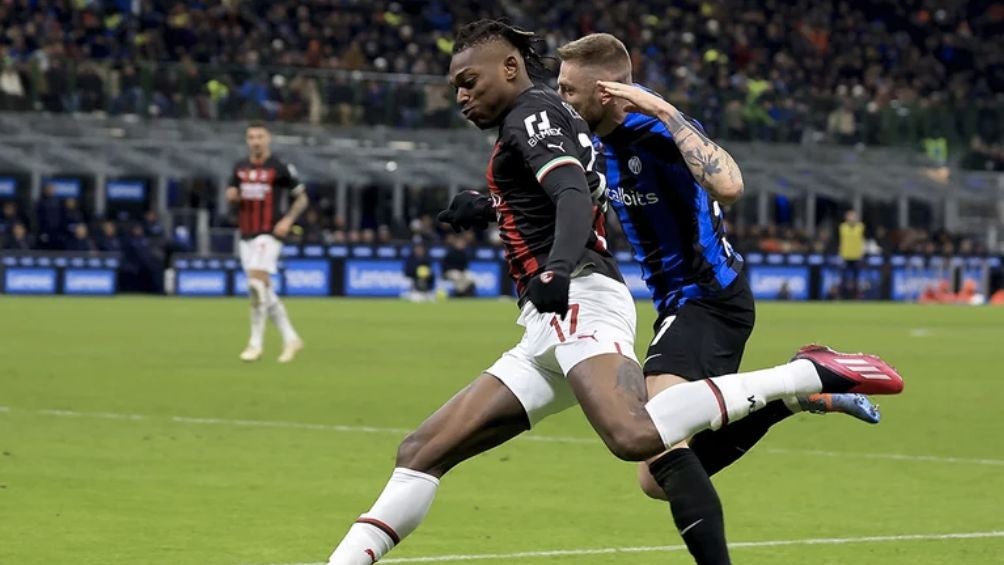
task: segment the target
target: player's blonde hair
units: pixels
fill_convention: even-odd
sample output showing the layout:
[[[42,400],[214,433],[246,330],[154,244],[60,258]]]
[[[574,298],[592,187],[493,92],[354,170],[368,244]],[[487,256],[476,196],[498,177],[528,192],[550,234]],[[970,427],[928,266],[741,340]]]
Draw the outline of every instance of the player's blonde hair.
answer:
[[[613,35],[605,33],[594,33],[571,42],[559,48],[557,52],[562,61],[602,68],[626,80],[630,80],[632,65],[630,54],[623,43]]]

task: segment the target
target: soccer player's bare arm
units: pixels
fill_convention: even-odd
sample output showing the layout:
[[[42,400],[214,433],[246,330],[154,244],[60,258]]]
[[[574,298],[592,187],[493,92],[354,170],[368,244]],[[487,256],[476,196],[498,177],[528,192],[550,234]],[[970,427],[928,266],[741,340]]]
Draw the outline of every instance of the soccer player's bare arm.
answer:
[[[635,86],[616,82],[600,81],[597,83],[608,95],[626,100],[629,104],[625,111],[643,113],[657,118],[665,124],[692,174],[695,178],[713,198],[723,204],[732,204],[740,198],[744,189],[742,175],[738,165],[732,156],[723,148],[712,141],[692,122],[670,103],[656,95]]]
[[[304,213],[309,206],[309,197],[305,185],[298,180],[295,168],[291,165],[287,165],[283,168],[287,170],[278,178],[279,186],[289,187],[294,198],[287,213],[277,222],[273,230],[274,234],[279,237],[285,237],[299,217]]]

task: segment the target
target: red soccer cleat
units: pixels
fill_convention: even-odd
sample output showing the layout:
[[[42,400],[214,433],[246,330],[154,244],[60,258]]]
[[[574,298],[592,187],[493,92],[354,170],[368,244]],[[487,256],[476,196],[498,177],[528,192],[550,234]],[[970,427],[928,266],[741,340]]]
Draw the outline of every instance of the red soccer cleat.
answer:
[[[813,363],[822,382],[824,393],[856,393],[872,395],[886,395],[899,394],[904,389],[904,381],[895,369],[875,355],[859,353],[841,353],[820,344],[812,344],[801,347],[792,360],[805,359]]]

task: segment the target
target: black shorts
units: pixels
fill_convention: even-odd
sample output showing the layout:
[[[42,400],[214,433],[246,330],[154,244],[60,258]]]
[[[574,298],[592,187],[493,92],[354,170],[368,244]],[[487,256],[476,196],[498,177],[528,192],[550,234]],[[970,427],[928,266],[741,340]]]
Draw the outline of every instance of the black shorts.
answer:
[[[755,320],[755,310],[753,296],[745,274],[741,274],[735,281],[718,296],[706,298],[687,300],[674,316],[660,315],[655,324],[655,337],[649,347],[643,366],[645,375],[662,374],[673,374],[691,381],[738,372],[746,343],[752,331]]]

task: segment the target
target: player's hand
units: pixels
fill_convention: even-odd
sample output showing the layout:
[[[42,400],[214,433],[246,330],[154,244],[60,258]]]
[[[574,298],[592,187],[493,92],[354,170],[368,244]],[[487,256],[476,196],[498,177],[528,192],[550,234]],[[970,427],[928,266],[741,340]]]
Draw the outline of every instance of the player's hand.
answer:
[[[441,211],[437,216],[437,220],[442,223],[449,224],[454,231],[458,233],[466,229],[485,230],[488,226],[487,211],[491,206],[491,199],[487,196],[472,190],[466,190],[458,193],[452,200],[448,209]]]
[[[624,100],[628,103],[624,109],[627,113],[640,113],[659,118],[661,114],[671,113],[676,110],[671,104],[653,93],[633,85],[610,81],[598,81],[596,86],[600,89],[601,99],[604,103],[611,100],[618,99]]]
[[[226,189],[225,196],[228,202],[233,203],[237,203],[241,200],[240,195],[239,189],[235,187],[231,186]]]
[[[569,296],[570,278],[568,274],[556,272],[551,270],[547,270],[530,280],[527,290],[527,296],[539,313],[554,313],[564,319],[569,307]]]
[[[289,233],[293,225],[292,219],[287,218],[283,218],[277,222],[273,230],[273,234],[278,238],[285,238]]]

